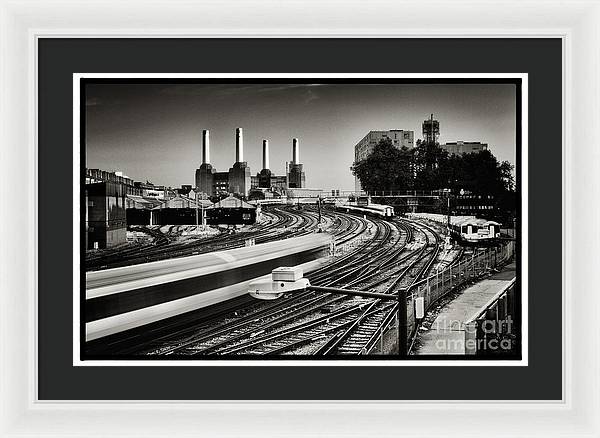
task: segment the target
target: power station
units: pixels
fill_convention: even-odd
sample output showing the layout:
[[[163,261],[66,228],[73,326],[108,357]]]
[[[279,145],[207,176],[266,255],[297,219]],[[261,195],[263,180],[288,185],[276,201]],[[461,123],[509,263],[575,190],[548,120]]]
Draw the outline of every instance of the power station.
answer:
[[[244,159],[243,136],[243,128],[235,128],[236,160],[228,172],[217,172],[210,162],[210,139],[208,130],[202,130],[202,163],[195,173],[195,184],[198,192],[209,197],[227,193],[247,198],[251,189],[276,190],[283,190],[291,188],[305,188],[305,176],[303,165],[299,160],[299,139],[293,138],[292,142],[292,161],[286,163],[286,176],[275,176],[270,169],[269,150],[269,139],[262,139],[262,170],[255,175],[251,175],[250,167]]]
[[[300,163],[299,158],[299,142],[297,138],[293,138],[292,155],[292,162],[288,164],[287,172],[288,178],[288,188],[305,188],[305,174],[303,170],[303,164]]]

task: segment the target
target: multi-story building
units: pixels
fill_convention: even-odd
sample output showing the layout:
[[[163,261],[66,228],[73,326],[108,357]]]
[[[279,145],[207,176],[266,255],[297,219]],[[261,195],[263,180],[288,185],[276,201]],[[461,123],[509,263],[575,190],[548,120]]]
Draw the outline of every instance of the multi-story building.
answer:
[[[355,162],[361,161],[369,156],[373,151],[376,144],[383,139],[387,138],[391,140],[393,145],[399,149],[404,147],[409,148],[414,148],[414,131],[394,129],[393,130],[383,131],[371,131],[364,136],[355,146]],[[359,179],[355,177],[355,190],[358,191],[362,190]]]
[[[133,181],[133,180],[119,171],[113,172],[106,171],[98,169],[85,168],[85,183],[90,184],[102,182],[112,182],[121,184],[127,187],[127,194],[137,194],[141,195],[141,189],[138,189],[138,183]]]
[[[110,172],[97,169],[89,169],[85,168],[85,231],[86,249],[105,248],[117,245],[126,242],[126,226],[125,201],[127,195],[142,195],[142,189],[136,186],[134,181],[120,172]]]
[[[162,185],[155,185],[149,182],[145,183],[139,182],[134,182],[135,187],[141,190],[141,196],[147,197],[151,197],[159,199],[168,199],[176,196],[178,190]]]
[[[454,142],[448,142],[443,145],[439,146],[447,151],[451,154],[458,155],[468,153],[480,152],[488,149],[488,144],[479,142],[473,142],[458,141]]]
[[[364,159],[371,154],[376,144],[383,139],[388,138],[391,140],[393,145],[399,149],[403,147],[411,148],[414,147],[414,131],[398,130],[390,130],[388,131],[371,131],[362,138],[355,146],[355,161],[359,161]]]

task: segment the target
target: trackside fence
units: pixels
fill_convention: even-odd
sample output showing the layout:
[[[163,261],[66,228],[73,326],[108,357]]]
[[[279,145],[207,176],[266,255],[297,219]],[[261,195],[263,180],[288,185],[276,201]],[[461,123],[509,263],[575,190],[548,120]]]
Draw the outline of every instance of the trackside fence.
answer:
[[[497,293],[489,302],[485,304],[475,316],[465,323],[465,353],[469,355],[490,356],[516,354],[518,346],[517,340],[519,336],[520,329],[517,318],[516,293],[515,294],[516,279],[513,279],[510,283]]]
[[[514,257],[515,241],[509,241],[499,246],[476,250],[469,256],[464,256],[455,263],[440,271],[437,271],[432,275],[411,285],[407,291],[407,317],[409,340],[414,337],[417,327],[417,321],[415,315],[415,303],[418,298],[423,298],[425,312],[429,311],[438,301],[453,290],[486,274],[492,269],[502,265]],[[381,354],[390,354],[397,350],[398,328],[397,309],[395,305],[385,319],[377,333],[370,338],[361,353],[374,355]]]

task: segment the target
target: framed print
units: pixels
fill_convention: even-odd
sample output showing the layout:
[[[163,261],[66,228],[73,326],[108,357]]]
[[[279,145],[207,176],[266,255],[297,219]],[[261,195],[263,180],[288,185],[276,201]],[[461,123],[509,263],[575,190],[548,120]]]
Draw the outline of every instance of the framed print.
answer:
[[[132,360],[137,364],[188,361],[198,365],[329,365],[334,364],[399,365],[405,360],[453,360],[485,365],[527,365],[527,318],[521,307],[528,297],[520,276],[528,271],[521,250],[527,247],[528,234],[516,230],[528,222],[527,192],[522,188],[527,177],[527,76],[522,74],[420,75],[384,74],[175,74],[79,74],[74,75],[74,152],[74,209],[81,216],[74,235],[75,271],[80,269],[80,288],[74,288],[74,326],[79,328],[80,342],[74,344],[74,364],[98,366]],[[188,164],[170,177],[188,174],[195,184],[159,185],[150,170],[145,183],[102,168],[128,168],[128,156],[141,168],[165,170]],[[445,142],[439,120],[445,119],[449,129],[465,124],[463,136],[479,125],[502,126],[492,134],[495,156],[485,142]],[[235,130],[235,164],[227,171],[218,171],[232,150],[220,130],[196,129],[200,120],[222,127],[242,122]],[[415,140],[415,129],[368,130],[378,124],[402,120],[411,127],[421,107],[436,108],[437,116],[417,121],[423,137]],[[292,159],[283,165],[285,137],[292,131],[304,136],[290,139]],[[502,315],[488,320],[482,315],[498,304]],[[159,136],[171,138],[174,146],[148,143]],[[368,133],[352,148],[347,148],[360,128]],[[286,262],[294,273],[290,280],[280,270]],[[194,170],[190,158],[200,153],[200,137],[202,153]],[[121,126],[118,121],[133,114],[135,119]],[[342,126],[348,127],[345,138],[338,133]],[[394,177],[370,176],[383,171]],[[433,308],[444,309],[434,320]],[[188,127],[180,119],[185,108]],[[158,119],[148,128],[148,119]]]
[[[598,436],[598,331],[595,327],[598,234],[581,220],[598,221],[598,138],[600,65],[598,61],[600,4],[594,1],[561,5],[545,1],[435,4],[378,2],[340,7],[336,2],[276,3],[265,1],[190,4],[185,2],[72,4],[13,2],[2,4],[2,199],[2,435],[204,435],[230,436],[464,435],[478,429],[495,436],[540,435]]]

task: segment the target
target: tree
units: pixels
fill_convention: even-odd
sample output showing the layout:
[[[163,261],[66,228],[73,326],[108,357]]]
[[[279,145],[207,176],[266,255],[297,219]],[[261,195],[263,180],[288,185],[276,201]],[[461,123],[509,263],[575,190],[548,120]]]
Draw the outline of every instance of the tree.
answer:
[[[514,179],[512,175],[513,166],[507,161],[500,163],[488,149],[480,152],[470,153],[461,155],[458,159],[452,160],[448,163],[453,167],[450,171],[457,175],[457,183],[464,189],[477,194],[490,194],[495,196],[499,196],[506,192],[512,192],[514,189]]]
[[[393,146],[391,139],[384,138],[375,146],[373,152],[366,158],[354,163],[351,169],[353,174],[359,179],[364,190],[368,192],[398,190],[405,190],[411,187],[412,183],[412,173],[411,169],[412,159],[412,154],[410,150],[406,148],[399,149]]]
[[[463,190],[476,195],[493,196],[495,205],[499,211],[505,214],[516,211],[516,199],[514,191],[514,178],[512,174],[513,166],[507,161],[499,162],[489,150],[484,151],[458,155],[451,155],[446,162],[441,172],[448,182],[444,188],[450,188],[455,195]],[[499,218],[501,222],[507,221],[506,216]]]
[[[416,147],[411,150],[405,148],[399,149],[393,146],[391,140],[386,138],[381,140],[367,158],[354,163],[351,169],[354,175],[359,179],[364,190],[368,192],[414,189],[425,190],[437,190],[449,188],[453,193],[457,193],[462,189],[474,194],[491,195],[503,203],[514,203],[514,187],[513,166],[507,161],[499,162],[489,150],[459,155],[450,155],[436,143],[417,141]]]
[[[447,179],[444,174],[445,165],[448,160],[448,154],[446,150],[440,148],[438,143],[426,142],[418,141],[413,153],[414,185],[414,189],[431,190],[445,187]]]

